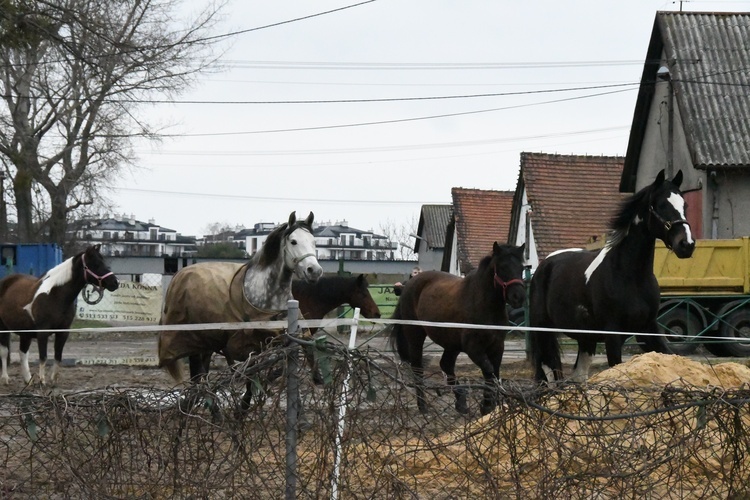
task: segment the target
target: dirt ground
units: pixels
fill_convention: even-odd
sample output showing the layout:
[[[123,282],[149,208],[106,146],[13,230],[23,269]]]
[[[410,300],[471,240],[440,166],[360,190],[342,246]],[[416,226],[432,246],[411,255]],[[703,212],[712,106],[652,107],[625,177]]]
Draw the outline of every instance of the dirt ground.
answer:
[[[123,333],[102,335],[71,335],[64,349],[63,364],[56,383],[53,387],[41,387],[37,384],[38,358],[36,345],[32,344],[30,356],[31,371],[34,378],[28,388],[21,377],[16,337],[12,341],[12,356],[9,370],[10,382],[8,386],[0,384],[0,395],[16,393],[27,390],[51,390],[57,392],[83,391],[113,387],[126,388],[131,387],[172,388],[177,385],[164,370],[157,367],[157,336],[153,333]],[[501,377],[505,380],[519,379],[528,380],[533,376],[530,364],[526,359],[523,340],[508,340],[506,342],[506,351],[501,369]],[[392,355],[386,338],[381,335],[369,335],[365,333],[358,338],[357,347],[362,350],[371,349]],[[442,350],[431,346],[428,341],[425,346],[425,365],[426,375],[442,378],[438,363]],[[481,376],[478,369],[463,353],[457,361],[457,374],[461,377],[477,378]],[[598,355],[592,365],[591,376],[607,368],[605,355]],[[717,358],[700,352],[691,358],[701,361],[714,363],[731,359]],[[571,373],[576,354],[570,352],[565,354],[564,372]],[[329,332],[329,340],[347,343],[345,336]],[[214,368],[220,368],[226,366],[221,356],[214,356]],[[631,353],[623,356],[624,362],[633,357]],[[52,345],[50,340],[49,350],[51,357]]]

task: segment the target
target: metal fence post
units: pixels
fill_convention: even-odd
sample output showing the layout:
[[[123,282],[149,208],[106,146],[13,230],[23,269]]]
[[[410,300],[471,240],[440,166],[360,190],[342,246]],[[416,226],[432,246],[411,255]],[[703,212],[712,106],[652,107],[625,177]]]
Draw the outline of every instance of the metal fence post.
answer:
[[[292,500],[296,498],[297,473],[297,456],[298,412],[300,407],[298,370],[299,366],[298,356],[299,352],[299,345],[293,341],[287,360],[287,396],[286,419],[286,461],[285,472],[286,480],[285,499]],[[298,330],[299,304],[298,300],[288,300],[288,334],[296,334]]]

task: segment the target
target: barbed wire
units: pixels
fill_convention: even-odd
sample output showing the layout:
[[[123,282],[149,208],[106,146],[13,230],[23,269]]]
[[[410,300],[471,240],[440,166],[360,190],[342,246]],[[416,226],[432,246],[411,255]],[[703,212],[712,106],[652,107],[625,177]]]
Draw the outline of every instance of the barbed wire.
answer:
[[[306,367],[299,370],[301,403],[296,477],[298,498],[330,497],[334,489],[344,498],[514,498],[582,497],[613,498],[637,495],[662,498],[741,497],[750,494],[750,388],[710,388],[685,385],[637,386],[628,383],[539,385],[528,379],[506,379],[496,388],[499,407],[487,416],[479,416],[483,384],[478,374],[460,374],[460,385],[469,391],[471,413],[466,417],[455,412],[451,388],[431,377],[426,415],[417,409],[410,370],[395,361],[391,353],[368,347],[353,350],[333,342],[288,339],[287,345],[275,346],[230,368],[212,372],[204,382],[186,387],[102,387],[94,390],[61,392],[30,389],[0,398],[0,466],[6,472],[0,480],[3,497],[175,498],[209,497],[279,498],[286,487],[285,460],[288,361],[298,350],[315,349],[318,361],[325,360],[328,382],[316,386]],[[253,387],[253,400],[243,410],[242,399],[247,387]],[[344,420],[338,419],[343,406],[347,410]]]

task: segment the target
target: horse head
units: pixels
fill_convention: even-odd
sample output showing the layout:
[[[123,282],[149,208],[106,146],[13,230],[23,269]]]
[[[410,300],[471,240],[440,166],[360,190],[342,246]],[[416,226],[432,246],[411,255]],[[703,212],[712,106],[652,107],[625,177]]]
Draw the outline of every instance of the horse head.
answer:
[[[685,215],[686,203],[679,188],[683,179],[682,170],[678,172],[672,180],[666,180],[664,170],[661,170],[657,176],[654,182],[650,187],[650,194],[648,198],[648,227],[650,232],[659,239],[680,258],[687,258],[691,256],[695,247],[695,241],[691,233],[691,229]]]
[[[361,314],[367,318],[380,318],[381,314],[379,308],[375,302],[369,290],[369,284],[364,274],[360,274],[356,279],[354,289],[352,295],[349,300],[351,306],[360,308]]]
[[[323,272],[322,268],[318,262],[316,256],[316,249],[312,225],[314,216],[311,211],[305,221],[297,221],[296,216],[296,212],[292,212],[290,215],[284,237],[284,257],[285,265],[288,269],[292,270],[297,277],[313,283],[319,279]]]
[[[500,245],[494,241],[491,259],[491,265],[494,270],[494,286],[497,288],[502,288],[504,300],[514,308],[519,308],[524,305],[526,297],[526,288],[523,279],[524,248],[525,244],[517,247],[510,245]]]
[[[101,245],[94,245],[87,248],[81,255],[81,261],[83,268],[84,278],[85,282],[99,288],[104,288],[111,292],[117,290],[119,283],[114,274],[106,264],[103,257],[100,252]]]

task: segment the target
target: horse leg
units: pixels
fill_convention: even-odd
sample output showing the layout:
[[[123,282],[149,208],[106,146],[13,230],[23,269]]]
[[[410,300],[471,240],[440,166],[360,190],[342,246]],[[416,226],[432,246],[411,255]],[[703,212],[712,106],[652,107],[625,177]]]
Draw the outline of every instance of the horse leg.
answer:
[[[58,372],[59,368],[62,363],[62,359],[63,349],[66,342],[69,336],[69,332],[59,332],[55,333],[54,348],[54,363],[50,375],[50,380],[53,384],[57,380]]]
[[[190,374],[190,381],[195,384],[199,383],[205,380],[209,370],[211,357],[212,353],[210,352],[205,352],[198,355],[192,355],[188,357]]]
[[[607,338],[605,342],[606,352],[608,362],[608,366],[612,367],[622,363],[622,347],[626,338],[624,335],[614,335]]]
[[[636,339],[638,343],[644,346],[644,352],[656,352],[666,354],[674,354],[674,352],[669,345],[666,339],[663,335],[636,335]],[[653,320],[644,328],[644,332],[657,334],[659,331],[657,321]]]
[[[472,361],[481,369],[484,380],[483,401],[480,408],[481,414],[485,415],[489,413],[495,408],[496,404],[494,394],[495,385],[499,382],[499,377],[495,377],[495,372],[493,364],[490,359],[485,350],[477,351],[473,350],[467,353]]]
[[[25,334],[19,334],[19,349],[21,368],[23,378],[24,382],[28,384],[31,380],[31,375],[29,367],[28,355],[33,336]]]
[[[583,339],[578,339],[578,353],[573,372],[571,375],[570,379],[575,382],[585,382],[588,378],[589,369],[596,351],[597,343],[595,340]]]
[[[423,361],[423,345],[426,338],[426,332],[420,327],[410,327],[406,325],[402,325],[403,339],[406,340],[408,356],[415,382],[415,387],[417,398],[417,403],[419,411],[423,414],[427,413],[427,408],[425,398]],[[401,347],[398,351],[401,352]]]
[[[2,368],[0,376],[0,381],[6,385],[9,385],[8,367],[10,363],[10,333],[5,333],[0,333],[0,363]]]
[[[41,385],[46,385],[47,381],[46,376],[47,349],[49,334],[37,333],[37,341],[39,356],[39,377]]]
[[[446,348],[440,360],[440,364],[441,370],[445,373],[447,384],[451,387],[455,397],[455,407],[458,412],[462,414],[468,413],[468,409],[466,401],[466,389],[457,386],[457,380],[455,374],[455,363],[460,351],[456,350],[447,350]]]

